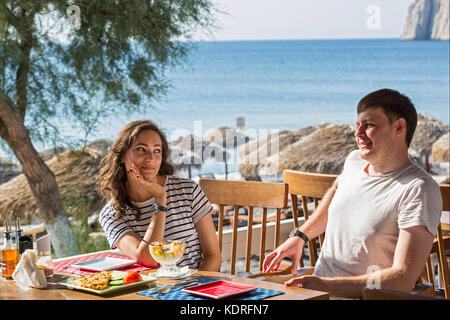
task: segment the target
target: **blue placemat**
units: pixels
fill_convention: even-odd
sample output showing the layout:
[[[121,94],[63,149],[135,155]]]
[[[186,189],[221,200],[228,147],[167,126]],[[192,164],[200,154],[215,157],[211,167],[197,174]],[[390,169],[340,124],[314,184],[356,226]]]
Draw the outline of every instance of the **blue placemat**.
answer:
[[[152,292],[157,289],[169,286],[170,285],[164,286],[144,290],[136,293],[138,294],[163,300],[213,300],[193,295],[182,291],[183,288],[175,288],[166,293],[156,292]],[[261,288],[258,288],[250,292],[235,296],[224,299],[225,300],[259,300],[278,295],[282,294],[285,292]],[[204,277],[195,278],[199,281],[196,285],[217,281],[218,280],[214,278]]]

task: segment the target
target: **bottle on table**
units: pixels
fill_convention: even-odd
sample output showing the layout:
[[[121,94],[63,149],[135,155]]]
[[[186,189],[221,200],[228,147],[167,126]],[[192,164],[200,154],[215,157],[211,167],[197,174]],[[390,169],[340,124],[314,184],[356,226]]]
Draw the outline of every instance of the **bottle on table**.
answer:
[[[37,264],[38,268],[43,270],[45,274],[46,277],[50,277],[53,276],[54,272],[53,261],[52,262],[51,250],[50,235],[48,234],[39,238],[36,242],[36,246],[38,253],[38,259]]]
[[[0,250],[1,254],[0,267],[1,265],[1,277],[9,279],[12,275],[17,265],[19,257],[18,251],[18,247],[16,242],[16,238],[13,239],[8,221],[9,220],[5,220],[5,226],[6,228],[4,234],[4,241],[3,245]]]

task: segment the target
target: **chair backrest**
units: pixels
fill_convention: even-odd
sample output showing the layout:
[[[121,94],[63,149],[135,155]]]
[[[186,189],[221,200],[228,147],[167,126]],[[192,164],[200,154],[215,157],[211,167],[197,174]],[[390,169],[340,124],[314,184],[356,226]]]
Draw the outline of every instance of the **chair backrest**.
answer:
[[[239,217],[239,207],[248,207],[248,216],[244,217],[248,221],[245,261],[245,272],[250,272],[250,260],[252,249],[251,247],[252,243],[254,215],[252,210],[256,207],[262,208],[259,260],[259,269],[261,272],[266,250],[266,239],[267,209],[276,209],[276,216],[274,246],[278,246],[280,242],[280,231],[281,209],[286,208],[288,196],[286,184],[282,183],[238,181],[207,179],[200,179],[199,184],[209,201],[213,204],[219,205],[218,227],[217,228],[219,245],[223,253],[223,230],[225,214],[225,206],[230,205],[234,206],[234,214],[232,218],[232,237],[231,250],[230,273],[235,275],[236,267],[237,233]]]
[[[447,299],[450,297],[449,278],[449,274],[448,265],[445,253],[446,248],[450,248],[450,236],[444,236],[443,233],[442,223],[440,223],[437,228],[437,234],[435,239],[431,250],[430,255],[427,260],[426,265],[425,271],[426,277],[421,277],[432,285],[432,291],[435,295],[435,286],[434,271],[431,260],[431,254],[437,254],[438,258],[438,263],[441,273],[442,280],[444,288],[444,294]],[[443,211],[450,211],[450,184],[439,184],[443,205]]]
[[[283,170],[283,182],[288,183],[288,191],[291,197],[292,207],[293,221],[296,228],[299,226],[298,220],[299,216],[298,203],[298,196],[300,196],[302,200],[302,204],[304,220],[307,221],[309,217],[307,202],[307,198],[312,198],[314,202],[314,210],[318,207],[319,201],[333,184],[338,175],[324,174],[310,173],[291,170]],[[311,266],[315,266],[318,256],[314,239],[309,239],[311,240],[307,243]],[[319,239],[320,248],[323,243],[324,236],[320,234]],[[304,267],[302,258],[300,261],[300,267]]]
[[[439,184],[443,203],[443,211],[450,211],[450,184]]]
[[[439,259],[439,265],[440,265],[444,289],[445,298],[450,298],[450,287],[449,289],[450,283],[448,265],[447,259],[445,253],[446,249],[450,249],[450,246],[448,246],[448,243],[450,243],[450,238],[448,237],[444,238],[442,228],[442,224],[439,224],[437,232],[438,251]],[[450,184],[440,184],[440,188],[443,204],[443,211],[450,212]],[[446,242],[447,246],[445,246]]]

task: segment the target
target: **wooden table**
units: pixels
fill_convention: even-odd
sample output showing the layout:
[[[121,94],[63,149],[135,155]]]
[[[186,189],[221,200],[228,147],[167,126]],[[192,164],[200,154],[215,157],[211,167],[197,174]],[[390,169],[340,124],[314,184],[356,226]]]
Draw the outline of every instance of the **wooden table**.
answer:
[[[127,290],[121,291],[107,295],[98,295],[68,288],[57,283],[75,275],[61,272],[58,272],[50,278],[48,278],[48,286],[44,289],[31,288],[18,285],[12,280],[0,279],[0,300],[156,300],[153,298],[144,296],[136,293],[149,288],[165,285],[179,281],[182,281],[197,277],[206,276],[224,278],[240,283],[254,285],[261,288],[276,290],[284,292],[284,294],[279,295],[268,298],[267,300],[308,300],[313,299],[324,300],[329,299],[329,294],[324,292],[295,287],[287,287],[282,284],[246,278],[218,272],[200,271],[191,276],[181,280],[165,279],[161,279]],[[147,273],[153,271],[145,271],[141,273]],[[68,257],[65,259],[70,259],[73,257]]]

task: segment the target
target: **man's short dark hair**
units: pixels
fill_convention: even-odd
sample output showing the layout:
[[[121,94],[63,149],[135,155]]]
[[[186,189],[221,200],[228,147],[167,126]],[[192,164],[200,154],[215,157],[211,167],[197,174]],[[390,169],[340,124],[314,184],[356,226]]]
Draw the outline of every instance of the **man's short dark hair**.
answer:
[[[370,108],[374,108],[378,107],[381,108],[388,118],[391,123],[400,118],[404,118],[406,122],[406,135],[405,139],[408,147],[409,147],[417,125],[417,113],[414,105],[408,97],[395,90],[389,89],[381,89],[368,94],[362,98],[358,104],[357,109],[357,113],[359,114]]]

